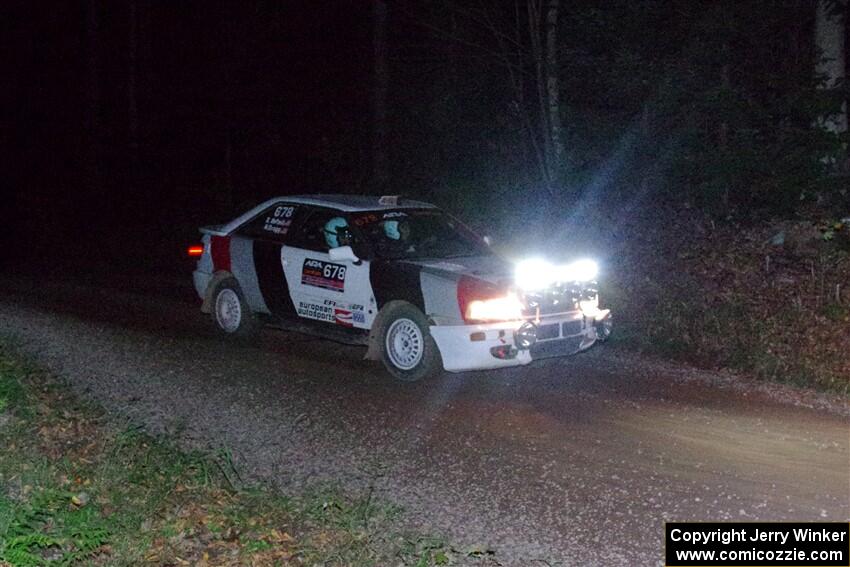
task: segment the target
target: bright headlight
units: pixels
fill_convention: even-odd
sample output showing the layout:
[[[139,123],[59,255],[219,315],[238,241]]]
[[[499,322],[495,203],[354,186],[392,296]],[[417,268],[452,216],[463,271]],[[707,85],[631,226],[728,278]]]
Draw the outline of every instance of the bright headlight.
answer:
[[[595,317],[599,312],[599,302],[598,297],[594,296],[592,299],[588,299],[579,301],[579,306],[581,310],[586,316],[591,317]]]
[[[541,259],[529,259],[518,263],[515,272],[515,280],[518,287],[527,291],[543,290],[556,282],[570,282],[594,280],[598,274],[598,266],[594,261],[587,259],[581,260],[562,266],[555,266]]]
[[[593,280],[598,276],[598,267],[595,261],[584,259],[572,263],[558,268],[557,280],[564,282],[587,281]]]
[[[483,300],[475,300],[470,303],[467,309],[467,320],[483,321],[501,321],[517,319],[522,317],[523,304],[515,294],[512,293],[505,296]]]
[[[525,290],[535,290],[544,289],[554,283],[555,279],[555,267],[551,264],[541,259],[528,259],[518,263],[515,272],[515,281],[518,287]]]

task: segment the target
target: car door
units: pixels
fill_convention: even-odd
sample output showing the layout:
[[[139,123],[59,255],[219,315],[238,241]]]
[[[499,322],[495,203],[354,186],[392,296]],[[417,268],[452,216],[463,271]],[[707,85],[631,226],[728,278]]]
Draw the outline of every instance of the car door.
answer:
[[[366,259],[355,262],[331,261],[329,254],[330,244],[324,230],[327,223],[333,219],[345,218],[344,213],[331,209],[314,207],[287,241],[283,249],[283,266],[294,307],[298,316],[340,326],[366,329],[370,328],[375,316],[375,301],[369,278],[370,262]]]
[[[280,317],[295,316],[296,312],[283,268],[282,248],[287,237],[304,215],[303,206],[282,201],[272,205],[237,229],[231,237],[230,246],[230,257],[231,271],[236,278],[252,311],[270,314]]]

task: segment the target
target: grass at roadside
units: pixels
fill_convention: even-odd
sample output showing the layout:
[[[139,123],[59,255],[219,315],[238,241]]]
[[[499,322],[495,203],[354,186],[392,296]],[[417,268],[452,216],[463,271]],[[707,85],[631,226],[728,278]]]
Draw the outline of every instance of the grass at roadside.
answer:
[[[304,494],[285,496],[266,489],[242,487],[226,451],[215,455],[182,451],[166,438],[153,438],[134,426],[120,427],[100,409],[74,396],[65,385],[0,343],[0,563],[18,566],[61,564],[127,565],[416,565],[485,564],[492,559],[488,551],[454,549],[442,539],[401,532],[395,526],[402,512],[395,506],[374,500],[370,493],[353,496],[331,486],[316,487]]]
[[[850,343],[848,308],[844,305],[827,303],[821,308],[802,308],[791,301],[786,305],[764,306],[768,293],[755,293],[731,288],[721,294],[706,292],[700,281],[679,274],[660,280],[646,276],[634,290],[627,291],[615,285],[610,287],[606,298],[617,316],[618,328],[611,341],[645,352],[709,367],[723,367],[745,371],[761,379],[840,394],[847,396],[850,390],[846,350]]]

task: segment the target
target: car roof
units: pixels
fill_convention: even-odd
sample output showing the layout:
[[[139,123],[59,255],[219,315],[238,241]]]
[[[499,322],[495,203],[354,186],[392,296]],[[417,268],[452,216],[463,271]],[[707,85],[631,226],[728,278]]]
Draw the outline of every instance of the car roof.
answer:
[[[408,208],[436,208],[433,204],[407,199],[399,198],[396,205],[382,204],[380,196],[327,194],[317,194],[313,195],[281,196],[264,201],[231,221],[220,226],[202,229],[202,231],[214,234],[227,234],[253,218],[267,208],[277,203],[287,203],[320,206],[336,209],[342,212],[358,212],[382,210],[394,210]]]
[[[433,204],[399,197],[396,204],[382,204],[380,196],[361,195],[319,194],[317,195],[303,195],[278,198],[283,201],[329,207],[348,212],[354,212],[411,208],[435,208]]]

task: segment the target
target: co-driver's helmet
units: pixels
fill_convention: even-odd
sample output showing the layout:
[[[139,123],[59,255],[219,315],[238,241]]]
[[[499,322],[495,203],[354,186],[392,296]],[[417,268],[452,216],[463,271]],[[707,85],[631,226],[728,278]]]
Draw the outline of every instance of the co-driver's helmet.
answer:
[[[342,217],[334,217],[326,223],[323,230],[326,242],[329,248],[334,248],[349,245],[351,241],[351,234],[346,220]]]

